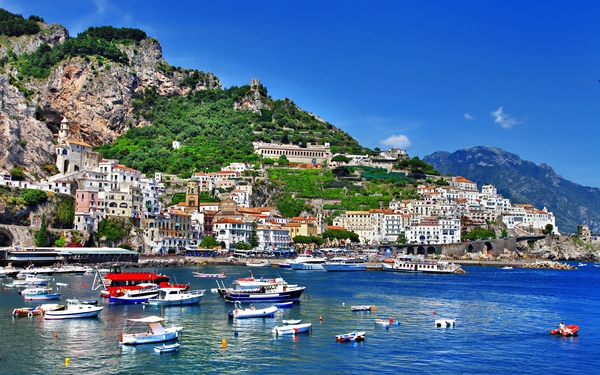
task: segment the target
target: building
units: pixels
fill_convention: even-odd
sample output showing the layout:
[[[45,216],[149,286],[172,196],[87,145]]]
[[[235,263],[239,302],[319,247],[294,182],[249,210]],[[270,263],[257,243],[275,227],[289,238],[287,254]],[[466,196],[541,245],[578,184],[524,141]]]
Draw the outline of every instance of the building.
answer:
[[[325,160],[330,160],[332,156],[329,143],[325,143],[324,145],[309,145],[305,148],[299,146],[282,144],[257,142],[253,142],[255,153],[265,158],[275,159],[279,159],[280,156],[285,155],[288,161],[295,163],[316,164],[322,164]]]

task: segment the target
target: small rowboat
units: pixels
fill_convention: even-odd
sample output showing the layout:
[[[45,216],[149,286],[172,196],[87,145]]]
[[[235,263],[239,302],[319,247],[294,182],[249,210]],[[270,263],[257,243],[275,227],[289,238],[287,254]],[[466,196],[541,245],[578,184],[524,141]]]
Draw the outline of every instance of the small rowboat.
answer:
[[[29,317],[33,316],[42,315],[44,314],[44,310],[38,307],[25,307],[23,308],[15,308],[13,311],[13,316],[29,316]]]
[[[174,352],[178,350],[180,346],[180,344],[178,343],[173,343],[175,344],[168,345],[164,344],[160,346],[156,346],[154,347],[154,351],[161,354],[163,353]]]
[[[575,325],[567,325],[562,331],[558,329],[556,329],[550,330],[550,334],[556,334],[561,335],[565,337],[578,335],[579,326]]]
[[[395,320],[392,318],[388,319],[390,320],[381,319],[377,319],[376,318],[375,323],[378,324],[388,327],[387,326],[394,324],[399,326],[401,321]]]
[[[299,319],[295,319],[297,320],[282,320],[282,323],[286,325],[295,325],[300,323],[302,321]]]
[[[293,307],[293,301],[288,301],[290,302],[285,302],[275,303],[275,306],[279,308],[289,308]]]
[[[359,332],[356,331],[349,333],[335,336],[336,341],[340,342],[359,341],[364,341],[366,332]]]
[[[305,333],[310,331],[312,326],[311,323],[305,323],[301,324],[295,324],[291,325],[277,326],[272,329],[272,332],[278,336],[281,335],[295,335],[299,333]]]

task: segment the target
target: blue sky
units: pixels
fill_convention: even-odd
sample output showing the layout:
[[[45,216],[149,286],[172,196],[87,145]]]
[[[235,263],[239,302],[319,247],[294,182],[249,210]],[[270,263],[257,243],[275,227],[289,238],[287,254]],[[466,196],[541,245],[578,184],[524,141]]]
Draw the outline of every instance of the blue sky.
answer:
[[[221,79],[224,87],[248,85],[251,78],[259,78],[274,99],[290,98],[301,108],[315,114],[352,135],[363,145],[372,148],[401,147],[411,156],[423,157],[437,151],[453,151],[472,146],[494,146],[519,155],[522,159],[547,164],[566,179],[585,186],[600,187],[600,1],[416,0],[411,1],[361,0],[330,1],[264,0],[245,1],[209,0],[172,1],[96,0],[0,0],[0,7],[27,17],[32,14],[40,16],[47,22],[63,24],[73,37],[91,26],[133,27],[141,29],[161,42],[164,57],[171,65],[211,72]]]

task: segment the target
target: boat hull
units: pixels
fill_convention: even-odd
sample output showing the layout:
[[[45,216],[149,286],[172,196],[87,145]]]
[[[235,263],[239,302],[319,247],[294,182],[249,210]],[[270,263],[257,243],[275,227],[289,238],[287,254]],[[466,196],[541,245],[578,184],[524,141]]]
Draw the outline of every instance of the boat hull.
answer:
[[[288,290],[283,292],[267,293],[256,292],[238,291],[228,291],[223,294],[226,301],[232,303],[236,301],[245,302],[268,302],[291,301],[299,300],[306,287],[299,287],[293,290]]]
[[[323,266],[326,271],[331,272],[338,272],[359,271],[366,271],[366,265],[367,264],[364,263],[360,264],[324,264]]]
[[[145,332],[127,334],[123,334],[121,344],[126,345],[135,345],[155,343],[161,342],[165,342],[178,339],[184,327],[171,327],[169,328],[165,328],[163,333],[157,334],[149,334]]]
[[[239,309],[231,310],[228,314],[230,318],[237,319],[253,318],[274,317],[275,312],[279,309],[275,305],[267,308],[261,309]]]
[[[88,309],[80,312],[68,310],[66,311],[61,310],[57,311],[49,311],[45,313],[44,319],[49,320],[75,319],[84,318],[93,318],[98,317],[103,308],[104,307],[95,307],[92,309]]]
[[[47,293],[49,294],[33,295],[26,295],[24,296],[24,300],[34,301],[39,300],[49,300],[60,299],[61,293]]]
[[[313,263],[290,263],[291,268],[295,270],[324,270],[323,264]]]
[[[179,300],[167,300],[149,299],[146,303],[151,306],[177,306],[186,305],[199,304],[201,300],[202,296],[196,296],[188,298],[183,298]]]
[[[177,343],[171,345],[167,345],[163,344],[162,346],[158,346],[154,347],[154,351],[161,354],[164,353],[174,352],[178,350],[181,344]]]
[[[310,331],[312,326],[311,323],[304,323],[302,324],[289,325],[281,326],[277,326],[272,329],[272,332],[277,335],[294,335],[300,333],[306,333]]]

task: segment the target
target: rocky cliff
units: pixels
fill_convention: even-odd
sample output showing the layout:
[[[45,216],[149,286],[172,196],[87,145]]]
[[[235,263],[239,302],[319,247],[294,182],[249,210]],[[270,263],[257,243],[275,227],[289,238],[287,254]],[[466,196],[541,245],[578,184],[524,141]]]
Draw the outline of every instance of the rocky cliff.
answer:
[[[185,95],[192,91],[221,87],[221,82],[213,74],[171,67],[163,58],[161,46],[156,39],[148,38],[136,44],[120,45],[121,50],[128,56],[129,64],[119,63],[96,56],[73,57],[62,61],[53,67],[48,78],[41,80],[21,78],[15,67],[5,63],[4,73],[0,75],[0,127],[2,136],[0,140],[0,172],[7,173],[16,166],[23,167],[27,175],[33,179],[49,174],[46,167],[54,164],[54,139],[64,116],[70,122],[72,137],[96,146],[112,141],[122,135],[128,128],[147,125],[144,121],[132,115],[132,102],[136,93],[146,89],[154,89],[160,95],[170,96]],[[53,46],[64,42],[68,37],[68,32],[62,26],[40,23],[42,30],[39,34],[17,37],[8,37],[0,49],[0,58],[6,56],[9,50],[17,54],[35,51],[43,42]],[[195,74],[195,87],[182,84],[184,80]]]

